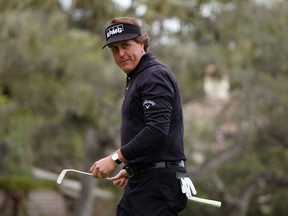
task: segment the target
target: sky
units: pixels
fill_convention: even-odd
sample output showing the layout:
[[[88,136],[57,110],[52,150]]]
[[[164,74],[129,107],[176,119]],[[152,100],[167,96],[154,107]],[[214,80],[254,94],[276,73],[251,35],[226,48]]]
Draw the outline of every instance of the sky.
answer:
[[[129,7],[131,4],[131,0],[113,0],[114,2],[125,8]]]

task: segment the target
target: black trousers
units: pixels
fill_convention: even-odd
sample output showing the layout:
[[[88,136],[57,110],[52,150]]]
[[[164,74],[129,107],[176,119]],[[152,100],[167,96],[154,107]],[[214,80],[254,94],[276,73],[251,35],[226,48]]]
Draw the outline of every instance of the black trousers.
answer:
[[[176,172],[186,173],[185,168],[181,167],[175,167],[171,168],[162,168],[152,169],[138,173],[129,179],[129,181],[125,189],[123,196],[118,205],[117,212],[116,216],[177,216],[179,212],[186,208],[187,200],[186,195],[182,193],[180,184],[180,180],[176,176]]]

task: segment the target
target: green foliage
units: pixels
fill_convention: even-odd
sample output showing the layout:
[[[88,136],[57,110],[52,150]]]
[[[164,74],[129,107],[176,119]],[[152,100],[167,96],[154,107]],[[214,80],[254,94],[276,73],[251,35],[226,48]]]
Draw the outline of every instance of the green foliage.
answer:
[[[1,166],[9,173],[29,174],[32,166],[36,166],[58,171],[64,167],[82,168],[84,135],[88,127],[97,129],[99,144],[113,149],[119,142],[120,107],[124,90],[125,76],[115,65],[109,51],[101,49],[104,40],[103,31],[107,22],[114,16],[123,16],[130,15],[138,17],[152,38],[150,50],[172,69],[178,79],[184,103],[192,104],[193,109],[185,112],[185,138],[188,160],[187,164],[195,166],[208,164],[215,158],[214,169],[195,177],[199,195],[207,198],[224,199],[230,196],[240,197],[246,186],[261,173],[273,171],[280,176],[287,176],[287,155],[288,137],[286,132],[288,103],[287,95],[288,87],[287,71],[288,67],[287,10],[288,5],[286,1],[271,1],[267,4],[251,1],[220,0],[216,1],[206,0],[197,1],[183,0],[156,1],[136,0],[126,9],[119,10],[113,1],[75,1],[69,10],[63,12],[58,1],[18,1],[2,0],[0,6],[0,141],[8,144],[8,152],[0,158]],[[213,64],[227,72],[229,76],[231,89],[230,99],[221,109],[216,105],[204,101],[203,80],[206,68],[208,64]],[[247,215],[264,215],[265,207],[272,209],[265,215],[280,215],[285,206],[280,204],[288,195],[281,190],[281,186],[274,182],[268,187],[259,187],[252,196]],[[239,210],[233,205],[226,204],[219,210],[191,203],[182,215],[233,215],[232,209]],[[223,144],[220,149],[210,149],[218,132],[223,132]],[[10,180],[10,184],[25,188],[34,188],[27,180]],[[221,160],[221,154],[234,148],[242,150],[237,154],[229,153],[226,160]],[[218,175],[225,187],[224,191],[214,179],[214,175]],[[269,203],[260,203],[261,197],[269,197]],[[141,7],[146,9],[146,13],[138,14]],[[174,28],[172,21],[180,25]]]
[[[0,105],[4,105],[9,103],[9,99],[6,95],[2,93],[2,92],[1,90],[0,99]]]
[[[12,149],[17,146],[25,152],[19,151],[17,155],[21,158],[23,153],[27,156],[30,166],[32,161],[41,159],[44,164],[51,160],[59,161],[65,153],[57,151],[62,148],[68,150],[68,154],[77,161],[81,160],[82,153],[83,131],[89,125],[101,128],[109,127],[109,119],[113,122],[111,111],[118,113],[119,105],[114,103],[118,98],[118,85],[113,85],[119,77],[115,72],[105,67],[107,60],[100,54],[101,48],[101,42],[98,37],[88,32],[84,32],[74,29],[68,30],[67,23],[64,15],[56,12],[45,16],[40,12],[34,13],[24,11],[23,13],[8,13],[2,16],[3,32],[1,40],[5,50],[2,55],[2,65],[0,85],[10,93],[5,97],[12,103],[16,104],[18,110],[14,111],[3,117],[2,124],[6,131],[1,138],[7,140],[10,144]],[[37,152],[34,157],[31,153],[27,154],[27,150]],[[11,161],[19,161],[12,157],[10,164],[15,164]],[[23,112],[30,114],[23,117]],[[116,92],[111,95],[110,91]]]

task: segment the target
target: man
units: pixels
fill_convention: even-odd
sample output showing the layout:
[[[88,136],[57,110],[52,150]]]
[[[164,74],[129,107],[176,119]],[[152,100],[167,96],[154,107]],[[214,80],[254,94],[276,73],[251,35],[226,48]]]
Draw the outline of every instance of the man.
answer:
[[[125,95],[122,106],[121,143],[121,147],[112,154],[94,163],[90,170],[95,178],[105,178],[114,171],[119,164],[125,163],[124,168],[115,176],[112,179],[115,185],[125,188],[125,192],[117,208],[117,216],[175,216],[186,207],[187,199],[183,190],[183,185],[181,190],[180,180],[186,173],[184,162],[186,159],[184,152],[183,141],[183,127],[182,106],[177,83],[173,73],[150,52],[146,51],[149,45],[149,36],[146,34],[142,34],[140,26],[135,18],[123,17],[117,17],[112,19],[105,31],[106,37],[106,42],[103,48],[107,46],[110,48],[115,62],[127,75],[127,79]],[[192,183],[188,187],[193,187],[192,191],[195,190]]]

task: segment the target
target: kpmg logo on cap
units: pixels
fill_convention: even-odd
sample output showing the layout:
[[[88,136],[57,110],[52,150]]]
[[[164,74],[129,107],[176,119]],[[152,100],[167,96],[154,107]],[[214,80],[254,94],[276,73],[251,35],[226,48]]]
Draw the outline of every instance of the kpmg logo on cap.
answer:
[[[122,34],[120,33],[124,32],[124,28],[123,24],[120,24],[112,26],[106,30],[106,35],[107,39],[114,35],[118,34]]]

